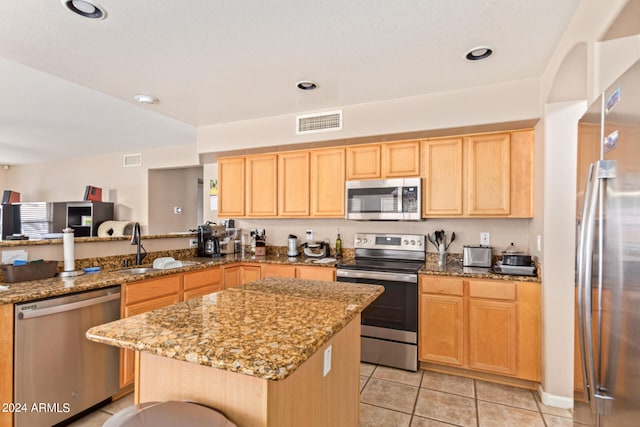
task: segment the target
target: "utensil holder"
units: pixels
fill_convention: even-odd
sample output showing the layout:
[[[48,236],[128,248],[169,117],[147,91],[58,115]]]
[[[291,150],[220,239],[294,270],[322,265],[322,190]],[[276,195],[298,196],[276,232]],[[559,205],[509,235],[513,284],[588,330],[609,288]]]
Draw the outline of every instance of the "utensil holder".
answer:
[[[447,252],[442,251],[444,252],[438,252],[438,266],[439,268],[443,268],[446,267],[447,256]]]

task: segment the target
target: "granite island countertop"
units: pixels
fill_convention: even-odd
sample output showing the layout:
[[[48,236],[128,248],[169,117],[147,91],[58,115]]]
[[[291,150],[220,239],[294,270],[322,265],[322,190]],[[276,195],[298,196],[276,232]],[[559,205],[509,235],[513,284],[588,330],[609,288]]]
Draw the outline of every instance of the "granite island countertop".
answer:
[[[90,340],[125,348],[271,380],[283,380],[307,360],[311,355],[346,325],[383,292],[383,286],[270,277],[242,286],[218,292],[92,328],[86,334]]]

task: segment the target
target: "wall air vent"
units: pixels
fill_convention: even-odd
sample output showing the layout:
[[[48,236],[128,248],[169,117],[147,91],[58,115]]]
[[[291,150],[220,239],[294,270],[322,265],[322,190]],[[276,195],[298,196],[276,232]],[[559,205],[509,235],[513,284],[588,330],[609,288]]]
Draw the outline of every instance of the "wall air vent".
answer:
[[[297,127],[296,130],[296,134],[304,134],[321,132],[338,130],[342,130],[342,110],[328,112],[300,115],[296,116]]]
[[[140,153],[136,153],[132,154],[126,154],[124,155],[123,166],[126,167],[137,167],[141,166],[142,162],[142,154]]]

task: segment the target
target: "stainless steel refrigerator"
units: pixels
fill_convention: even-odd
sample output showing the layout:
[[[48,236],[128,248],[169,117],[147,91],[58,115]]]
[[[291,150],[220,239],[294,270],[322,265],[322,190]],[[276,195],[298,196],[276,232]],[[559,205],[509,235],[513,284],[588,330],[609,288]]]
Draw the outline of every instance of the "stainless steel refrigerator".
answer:
[[[586,186],[577,194],[582,206],[578,213],[578,236],[576,298],[578,313],[576,324],[579,340],[577,351],[581,354],[576,367],[577,383],[581,380],[584,386],[575,396],[574,419],[578,422],[607,427],[640,426],[640,60],[610,86],[580,121],[579,148],[584,169],[578,172],[579,177],[586,177]],[[584,158],[589,154],[588,139],[594,140],[600,159],[587,166]]]

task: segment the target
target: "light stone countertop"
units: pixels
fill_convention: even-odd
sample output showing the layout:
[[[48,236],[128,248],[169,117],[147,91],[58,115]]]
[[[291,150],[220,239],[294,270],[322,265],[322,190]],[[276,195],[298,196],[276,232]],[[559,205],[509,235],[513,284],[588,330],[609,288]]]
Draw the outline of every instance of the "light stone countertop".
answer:
[[[204,296],[92,328],[86,334],[91,340],[127,349],[143,351],[166,357],[271,380],[281,380],[289,375],[384,291],[383,286],[272,277]]]

